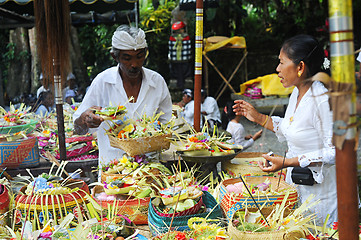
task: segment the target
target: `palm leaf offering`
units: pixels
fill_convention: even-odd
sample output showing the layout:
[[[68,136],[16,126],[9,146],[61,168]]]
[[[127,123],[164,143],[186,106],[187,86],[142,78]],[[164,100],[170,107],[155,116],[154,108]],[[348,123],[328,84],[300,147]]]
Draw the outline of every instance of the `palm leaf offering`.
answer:
[[[115,137],[119,139],[127,139],[147,137],[152,137],[167,134],[172,134],[171,128],[172,130],[172,122],[164,124],[159,121],[160,116],[165,113],[159,113],[149,117],[145,114],[138,120],[129,119],[125,117],[123,119],[113,122],[113,125],[105,132],[109,135]]]
[[[118,106],[110,106],[99,109],[101,110],[96,109],[95,112],[95,114],[97,114],[105,120],[113,120],[117,119],[121,117],[126,113],[126,109],[125,106],[120,105]]]
[[[28,119],[31,114],[30,109],[31,111],[31,107],[28,107],[23,103],[17,108],[16,109],[14,105],[10,104],[10,108],[8,112],[2,107],[0,105],[0,127],[7,127],[11,126],[22,125],[27,123],[26,119]]]
[[[235,150],[243,149],[243,147],[239,145],[231,144],[226,142],[227,138],[226,136],[222,134],[219,137],[217,133],[218,131],[216,125],[211,133],[209,133],[209,129],[205,125],[201,132],[197,132],[193,129],[191,134],[185,136],[181,135],[177,135],[178,138],[173,142],[177,147],[178,151],[183,153],[186,156],[221,156],[235,153]]]
[[[179,239],[186,240],[209,240],[213,239],[217,240],[230,239],[226,231],[226,229],[212,222],[212,220],[208,220],[204,218],[195,217],[188,219],[188,225],[191,230],[187,232],[174,231],[157,236],[151,239],[154,240]]]
[[[309,232],[309,229],[305,226],[315,218],[315,214],[307,214],[307,210],[320,202],[318,201],[312,201],[315,196],[311,194],[309,197],[302,205],[295,209],[290,210],[287,204],[287,198],[284,198],[283,202],[279,205],[274,206],[273,208],[269,208],[262,206],[260,210],[247,208],[236,212],[233,216],[228,230],[231,236],[235,236],[247,238],[247,234],[251,234],[251,236],[257,236],[256,233],[258,233],[260,238],[264,232],[265,233],[278,235],[287,237],[284,239],[298,239],[306,236]],[[266,216],[267,221],[262,217]],[[249,238],[252,239],[260,239],[258,238]],[[264,216],[260,213],[261,210]]]

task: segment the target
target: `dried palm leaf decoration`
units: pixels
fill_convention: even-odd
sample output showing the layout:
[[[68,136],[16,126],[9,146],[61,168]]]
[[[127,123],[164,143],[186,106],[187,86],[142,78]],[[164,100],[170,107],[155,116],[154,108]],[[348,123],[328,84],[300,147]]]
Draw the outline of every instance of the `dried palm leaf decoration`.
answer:
[[[68,72],[69,62],[69,35],[70,23],[69,4],[68,0],[34,0],[34,10],[36,21],[36,31],[37,41],[44,80],[43,85],[47,88],[50,83],[54,83],[55,99],[57,116],[59,144],[60,156],[61,160],[66,160],[65,138],[64,127],[62,92],[62,88],[61,79],[66,79],[66,73]]]

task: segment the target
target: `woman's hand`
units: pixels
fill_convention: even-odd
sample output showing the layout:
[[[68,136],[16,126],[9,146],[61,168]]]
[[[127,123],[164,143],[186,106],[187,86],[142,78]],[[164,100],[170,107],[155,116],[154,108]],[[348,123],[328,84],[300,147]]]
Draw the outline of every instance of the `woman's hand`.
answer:
[[[258,123],[257,121],[259,118],[260,113],[250,104],[247,102],[243,100],[235,100],[234,103],[235,103],[233,106],[233,110],[237,116],[238,115],[245,116],[247,119],[253,122],[257,122]]]
[[[298,158],[296,157],[292,158],[288,158],[286,159],[282,157],[278,157],[270,156],[266,154],[263,154],[262,157],[264,157],[266,161],[265,163],[264,163],[260,161],[259,160],[258,165],[262,171],[267,172],[275,172],[287,167],[294,167],[299,166]]]

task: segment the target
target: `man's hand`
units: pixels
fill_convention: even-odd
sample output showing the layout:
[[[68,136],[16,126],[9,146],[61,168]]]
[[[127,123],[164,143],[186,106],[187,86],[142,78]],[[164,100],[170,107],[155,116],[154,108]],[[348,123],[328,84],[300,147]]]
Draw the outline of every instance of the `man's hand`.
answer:
[[[94,106],[93,106],[81,114],[80,117],[75,120],[74,124],[74,128],[77,134],[82,135],[86,134],[88,132],[89,128],[95,128],[99,126],[104,120],[104,119],[99,116],[95,114],[94,115],[95,110],[100,110],[101,108],[102,107]]]

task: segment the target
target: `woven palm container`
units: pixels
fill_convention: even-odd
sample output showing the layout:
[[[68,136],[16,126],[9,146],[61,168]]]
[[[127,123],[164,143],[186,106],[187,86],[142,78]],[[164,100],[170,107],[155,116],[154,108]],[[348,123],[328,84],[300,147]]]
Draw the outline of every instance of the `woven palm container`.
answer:
[[[104,190],[103,186],[95,186],[92,190],[92,195],[104,210],[108,210],[110,204],[110,207],[116,206],[117,213],[125,216],[132,220],[133,223],[139,225],[148,224],[148,212],[149,204],[151,197],[142,198],[138,199],[139,198],[129,198],[125,200],[99,200],[95,198],[95,195],[105,191]]]
[[[281,171],[276,172],[272,173],[264,172],[259,168],[257,162],[263,160],[262,154],[267,154],[260,152],[241,152],[234,158],[230,160],[224,161],[221,164],[222,170],[234,177],[243,176],[265,176],[278,177],[281,175]],[[285,179],[287,169],[282,169],[282,179]],[[274,156],[281,157],[281,156],[275,154]]]
[[[295,230],[289,231],[285,230],[281,230],[275,231],[277,230],[266,232],[253,232],[241,231],[236,228],[231,221],[228,226],[228,233],[230,237],[234,240],[280,240],[297,240],[301,238],[305,238],[305,233],[301,230]],[[263,214],[267,217],[269,214],[271,209],[269,209],[271,208],[265,209],[267,213],[266,213],[262,210]],[[232,218],[233,220],[233,216],[232,214]]]
[[[26,186],[22,187],[15,200],[15,227],[17,228],[21,226],[21,219],[26,219],[34,223],[35,229],[41,229],[46,224],[49,219],[53,219],[56,225],[70,212],[74,213],[75,217],[75,221],[83,221],[86,207],[87,202],[85,196],[90,193],[87,185],[84,181],[70,179],[63,186],[78,190],[71,193],[65,194],[49,195],[45,194],[41,195],[29,195],[25,194]]]
[[[289,190],[290,192],[287,199],[287,203],[290,209],[296,204],[298,195],[295,187],[287,183],[281,179],[278,189],[277,189],[279,178],[262,176],[250,176],[244,178],[248,186],[251,185],[257,185],[264,182],[268,179],[271,183],[270,187],[274,191],[280,192],[282,193],[271,195],[254,195],[255,200],[259,206],[271,207],[277,204],[281,204],[283,200],[286,196],[285,190]],[[223,181],[221,185],[219,194],[219,198],[221,202],[221,207],[224,213],[229,220],[237,210],[243,209],[247,206],[249,208],[255,208],[256,206],[251,197],[240,194],[229,193],[226,188],[229,184],[234,184],[242,181],[238,177],[233,179],[228,179]],[[248,192],[245,189],[244,192]]]
[[[305,234],[301,231],[296,231],[288,232],[283,230],[266,232],[248,232],[240,231],[234,227],[231,223],[228,227],[228,233],[230,237],[234,240],[287,240],[297,240],[301,238],[305,238]]]
[[[165,134],[161,135],[148,137],[133,138],[125,139],[121,139],[108,135],[110,143],[112,147],[121,149],[125,151],[128,155],[132,156],[137,155],[141,155],[149,152],[165,150],[169,149],[170,145],[170,142],[168,138],[170,138],[172,134]]]
[[[21,168],[27,168],[34,167],[40,164],[39,150],[38,146],[38,142],[36,137],[32,136],[26,139],[21,139],[14,141],[4,142],[0,142],[0,167],[6,167],[10,169]]]

